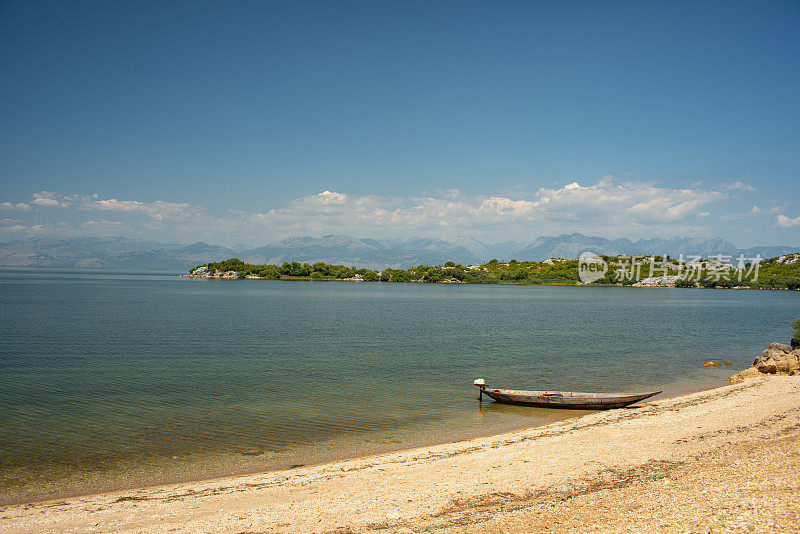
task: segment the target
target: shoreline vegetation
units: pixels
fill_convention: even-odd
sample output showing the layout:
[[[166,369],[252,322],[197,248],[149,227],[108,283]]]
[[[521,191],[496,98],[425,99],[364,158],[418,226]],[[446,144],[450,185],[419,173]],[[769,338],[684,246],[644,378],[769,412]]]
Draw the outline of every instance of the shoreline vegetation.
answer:
[[[749,263],[738,265],[716,259],[710,259],[687,262],[667,256],[640,257],[599,256],[607,267],[604,274],[591,283],[582,283],[579,274],[580,260],[553,258],[540,262],[511,260],[503,263],[495,259],[483,264],[467,266],[450,261],[440,265],[421,265],[404,269],[385,268],[381,271],[342,265],[332,265],[321,261],[313,263],[285,262],[281,265],[266,264],[260,265],[247,263],[237,258],[200,265],[183,275],[191,278],[226,279],[337,281],[406,283],[557,285],[754,289],[779,289],[800,290],[800,253],[762,260],[757,264]]]
[[[760,375],[741,383],[593,414],[498,435],[281,471],[104,493],[73,498],[3,507],[0,525],[6,532],[89,530],[137,532],[403,532],[567,532],[657,530],[664,532],[757,531],[793,531],[800,520],[800,482],[795,475],[800,467],[800,376]],[[767,450],[771,461],[763,461]]]

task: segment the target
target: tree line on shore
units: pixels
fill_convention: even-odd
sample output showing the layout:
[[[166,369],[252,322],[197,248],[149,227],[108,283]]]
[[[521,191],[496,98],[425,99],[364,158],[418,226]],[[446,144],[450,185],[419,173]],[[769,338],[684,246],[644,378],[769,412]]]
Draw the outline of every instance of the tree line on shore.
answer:
[[[515,261],[501,262],[495,259],[481,265],[467,266],[450,261],[440,265],[421,265],[405,269],[388,268],[380,271],[322,262],[309,263],[285,262],[281,265],[259,265],[246,263],[236,257],[227,260],[199,266],[189,273],[194,276],[297,280],[360,280],[372,282],[400,282],[493,284],[560,285],[574,285],[579,283],[579,260],[548,260],[543,262]],[[594,281],[591,285],[633,285],[639,280],[653,276],[681,276],[674,284],[678,287],[720,287],[724,288],[743,287],[758,289],[800,289],[800,261],[790,263],[774,258],[762,261],[756,271],[749,263],[743,271],[720,268],[718,264],[709,263],[692,269],[672,258],[654,256],[647,262],[619,266],[620,257],[602,256],[610,267],[600,279]]]

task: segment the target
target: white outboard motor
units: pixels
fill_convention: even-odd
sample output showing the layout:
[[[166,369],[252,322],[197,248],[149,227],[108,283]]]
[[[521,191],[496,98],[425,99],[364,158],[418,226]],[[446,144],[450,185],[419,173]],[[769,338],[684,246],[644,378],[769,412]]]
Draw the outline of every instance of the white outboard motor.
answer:
[[[482,379],[478,379],[474,380],[474,385],[478,386],[479,388],[479,401],[482,401],[482,397],[483,391],[485,387],[485,380],[481,378]]]

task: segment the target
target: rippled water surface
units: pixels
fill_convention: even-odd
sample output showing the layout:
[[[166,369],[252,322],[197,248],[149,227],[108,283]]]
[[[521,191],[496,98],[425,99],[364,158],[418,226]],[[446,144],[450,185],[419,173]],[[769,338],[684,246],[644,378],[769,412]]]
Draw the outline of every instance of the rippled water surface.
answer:
[[[0,470],[0,494],[5,502],[64,496],[68,494],[285,467],[469,437],[547,422],[572,413],[478,403],[472,380],[481,377],[500,387],[611,391],[663,390],[675,393],[723,384],[722,379],[747,366],[769,341],[788,339],[790,319],[800,315],[800,292],[775,291],[673,290],[668,289],[388,284],[333,282],[209,281],[179,278],[173,275],[0,271]],[[698,364],[708,359],[731,360],[735,366],[703,370]]]

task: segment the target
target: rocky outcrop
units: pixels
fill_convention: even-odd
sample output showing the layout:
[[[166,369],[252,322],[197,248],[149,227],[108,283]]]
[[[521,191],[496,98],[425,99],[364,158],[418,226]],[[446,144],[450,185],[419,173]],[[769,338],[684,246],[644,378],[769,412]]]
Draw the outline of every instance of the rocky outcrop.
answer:
[[[777,350],[785,352],[790,352],[794,349],[789,345],[788,345],[776,342],[774,342],[769,345],[767,350]]]
[[[754,367],[751,367],[734,375],[727,379],[728,382],[733,383],[738,383],[750,378],[755,378],[763,376],[763,375],[759,370]]]
[[[779,343],[771,343],[767,349],[754,360],[753,364],[760,372],[768,374],[779,372],[788,373],[800,371],[800,349],[793,350],[791,346]]]
[[[760,372],[766,374],[772,374],[776,373],[777,369],[777,365],[774,359],[770,357],[765,358],[760,360],[753,366]]]
[[[702,367],[706,368],[711,367],[717,367],[723,365],[719,361],[713,360],[706,362],[702,364]]]
[[[793,348],[792,346],[780,343],[771,343],[766,350],[753,361],[753,366],[735,375],[726,380],[733,383],[740,382],[746,379],[764,375],[765,374],[800,374],[800,348]]]

